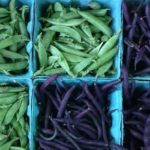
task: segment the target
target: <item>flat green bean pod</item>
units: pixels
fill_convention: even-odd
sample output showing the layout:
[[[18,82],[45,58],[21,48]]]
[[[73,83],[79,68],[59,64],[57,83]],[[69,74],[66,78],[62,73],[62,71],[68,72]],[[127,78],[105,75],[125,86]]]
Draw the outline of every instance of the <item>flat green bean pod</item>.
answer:
[[[118,50],[118,48],[116,47],[114,48],[107,53],[98,58],[93,64],[92,63],[88,69],[90,71],[94,70],[103,65],[107,62],[111,60],[116,54]]]
[[[17,53],[15,52],[10,51],[5,49],[1,49],[0,52],[0,54],[4,57],[12,59],[27,59],[28,57]]]
[[[105,76],[105,72],[106,74],[111,67],[112,67],[113,63],[112,59],[111,61],[110,61],[99,68],[96,75],[98,77],[104,77]]]
[[[98,54],[99,57],[106,53],[113,48],[116,44],[118,40],[120,33],[119,31],[118,33],[114,34],[102,47],[100,50],[100,52]]]
[[[84,52],[80,51],[76,49],[71,48],[68,46],[63,44],[57,43],[55,41],[55,44],[58,48],[67,53],[73,54],[78,56],[89,57],[92,55],[87,54]]]
[[[19,61],[15,63],[12,63],[0,64],[0,70],[3,71],[16,71],[21,70],[27,68],[28,62],[29,61],[22,60],[24,61]]]
[[[112,33],[111,29],[110,26],[109,28],[107,24],[100,20],[96,17],[88,12],[80,11],[78,11],[79,14],[89,22],[95,26],[102,32],[108,36],[110,37]]]
[[[56,19],[48,19],[42,18],[42,21],[46,21],[50,23],[51,24],[56,25],[69,26],[77,26],[84,22],[86,20],[84,19],[78,19],[66,20],[68,21],[64,20],[63,23],[60,19],[60,21]],[[45,30],[46,30],[46,29],[45,28]]]
[[[44,31],[50,30],[61,33],[63,33],[71,37],[78,42],[81,42],[81,37],[79,33],[75,30],[72,28],[66,26],[62,26],[58,25],[60,26],[56,25],[58,26],[53,26],[49,28],[48,28]]]
[[[22,42],[24,42],[28,41],[28,38],[22,35],[16,35],[12,36],[6,39],[0,41],[0,49],[3,49],[15,44]]]

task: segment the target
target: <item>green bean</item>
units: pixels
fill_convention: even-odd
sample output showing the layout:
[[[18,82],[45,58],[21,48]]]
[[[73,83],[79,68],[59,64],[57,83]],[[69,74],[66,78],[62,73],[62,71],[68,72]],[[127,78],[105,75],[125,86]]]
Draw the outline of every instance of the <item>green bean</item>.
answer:
[[[0,19],[0,23],[8,23],[10,21],[10,17],[8,16],[9,17],[2,18]]]
[[[68,21],[64,20],[63,21],[56,19],[48,19],[42,18],[42,21],[46,21],[51,24],[54,25],[66,26],[70,27],[68,26],[77,26],[84,22],[86,20],[84,19],[78,19],[66,20]]]
[[[107,73],[109,69],[110,69],[113,64],[113,61],[112,60],[110,61],[99,68],[96,75],[98,77],[104,77],[105,75],[105,73]]]
[[[2,56],[0,53],[0,63],[6,63],[6,61]]]
[[[17,20],[17,16],[16,7],[16,0],[10,0],[9,6],[10,12],[11,17],[12,21],[15,20]]]
[[[109,9],[98,9],[96,10],[88,10],[88,12],[94,15],[99,17],[103,16],[107,16],[106,15]]]
[[[6,108],[0,109],[0,128],[1,126],[1,125],[3,122],[7,112],[10,107]]]
[[[81,18],[79,14],[76,12],[67,12],[69,13],[65,13],[62,17],[62,18],[67,20],[74,19]]]
[[[71,62],[76,63],[81,62],[84,58],[80,56],[69,54],[65,52],[62,53],[68,62]]]
[[[101,38],[102,43],[103,42],[107,42],[109,39],[109,37],[105,35],[104,34]]]
[[[13,93],[5,92],[4,93],[0,93],[0,98],[12,96],[16,94],[17,93]]]
[[[0,70],[3,71],[16,71],[21,70],[26,68],[28,64],[28,61],[24,60],[25,61],[19,61],[15,63],[10,63],[0,64]]]
[[[10,133],[10,137],[11,139],[18,136],[15,130],[14,129],[13,127]]]
[[[16,122],[14,119],[12,122],[13,126],[17,133],[20,138],[20,141],[21,147],[25,147],[27,143],[27,138],[24,134],[20,124],[18,123],[20,122]]]
[[[4,134],[0,133],[0,141],[1,141],[7,138],[8,136]]]
[[[22,18],[18,16],[19,23],[20,33],[26,37],[28,37],[28,33],[27,28],[25,22]]]
[[[23,116],[25,113],[27,109],[28,103],[28,95],[25,95],[22,99],[21,105],[19,109],[19,111],[17,115],[17,121],[19,121],[22,116],[23,118]]]
[[[6,39],[0,41],[0,49],[2,49],[15,44],[18,43],[28,41],[27,37],[26,37],[22,35],[16,35],[12,36]]]
[[[94,38],[90,39],[83,31],[78,28],[75,29],[80,33],[80,36],[89,44],[93,46],[95,46],[97,44]],[[88,44],[88,46],[89,46],[89,45]]]
[[[7,138],[5,139],[0,141],[0,145],[2,145],[7,142]]]
[[[15,52],[11,52],[11,51],[5,49],[1,49],[0,52],[1,55],[6,58],[15,59],[27,59],[27,57],[22,55]]]
[[[71,37],[78,42],[81,42],[81,37],[79,33],[75,30],[72,28],[65,26],[60,26],[56,25],[58,26],[53,26],[47,29],[47,30],[51,30],[56,32],[63,33]]]
[[[56,47],[52,46],[50,47],[50,51],[54,56],[58,56],[59,58],[58,62],[63,69],[70,75],[72,76],[73,75],[66,60],[65,59],[62,53],[60,53],[60,52]]]
[[[11,150],[27,150],[24,148],[15,146],[11,146],[10,149]]]
[[[79,11],[78,12],[79,14],[89,22],[95,26],[103,33],[110,37],[112,33],[111,29],[110,28],[107,24],[100,20],[96,17],[90,13],[89,12]]]
[[[77,56],[90,57],[91,55],[85,53],[76,49],[70,48],[70,47],[63,44],[57,43],[55,41],[55,44],[58,48],[67,53],[77,55]]]
[[[54,11],[57,12],[62,12],[64,9],[62,5],[60,4],[62,3],[56,2],[54,5]]]
[[[0,109],[5,109],[11,106],[11,104],[6,104],[8,105],[0,105]]]
[[[41,33],[38,38],[38,49],[36,46],[37,53],[38,51],[39,62],[41,67],[46,67],[48,63],[48,59],[47,55],[46,50],[42,42],[41,35]]]
[[[48,59],[48,61],[49,65],[53,65],[54,64],[58,61],[59,57],[57,56],[50,56]]]
[[[116,47],[114,48],[106,53],[106,54],[103,55],[96,60],[96,62],[95,62],[89,66],[88,71],[90,71],[94,70],[103,65],[112,59],[116,54],[118,50],[118,48]]]
[[[21,104],[21,101],[19,100],[13,104],[10,108],[6,114],[5,118],[4,119],[4,125],[7,125],[11,122],[19,108]]]
[[[51,31],[49,31],[45,32],[45,34],[43,36],[42,42],[46,50],[48,49],[55,35],[55,32]]]
[[[12,139],[12,140],[7,142],[2,145],[1,144],[0,150],[9,150],[12,144],[18,140],[19,140],[19,138],[16,138]]]
[[[27,5],[23,5],[20,10],[21,10],[21,16],[24,21],[25,21],[25,16],[29,11],[29,7]]]
[[[93,58],[88,58],[84,59],[73,68],[73,72],[76,74],[77,74],[87,67],[87,66],[91,64]]]
[[[18,92],[22,92],[26,90],[26,88],[22,86],[18,86],[14,87],[10,86],[5,85],[7,86],[0,86],[0,93],[8,92],[12,93],[16,92],[14,93]]]
[[[93,9],[100,9],[101,7],[101,5],[97,2],[91,2],[88,4],[88,8],[89,7]]]
[[[13,94],[15,95],[5,97],[1,97],[0,100],[0,105],[6,105],[14,103],[16,100],[17,102],[18,96],[18,94]]]
[[[22,132],[25,132],[25,126],[26,122],[24,118],[24,116],[22,116],[18,121],[24,131]]]
[[[98,46],[91,50],[89,54],[94,55],[92,56],[97,56],[100,50],[100,48],[101,48],[103,43],[100,43]]]
[[[102,49],[101,47],[100,51],[98,55],[99,57],[106,53],[115,46],[118,40],[118,39],[120,32],[115,34],[102,46]]]
[[[85,49],[82,44],[78,43],[68,43],[70,44],[66,44],[71,48],[73,48],[79,50],[84,50]]]
[[[0,17],[5,17],[9,15],[9,11],[5,8],[0,7]]]
[[[82,23],[81,26],[82,31],[89,37],[92,37],[93,38],[91,30],[88,24],[86,23]]]
[[[91,32],[94,33],[100,34],[100,32],[98,28],[92,25],[90,25]]]

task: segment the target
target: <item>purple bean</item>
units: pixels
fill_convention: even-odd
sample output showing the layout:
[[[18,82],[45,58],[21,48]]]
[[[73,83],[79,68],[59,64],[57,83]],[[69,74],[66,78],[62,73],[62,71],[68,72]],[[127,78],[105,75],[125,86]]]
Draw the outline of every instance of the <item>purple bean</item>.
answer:
[[[102,134],[102,130],[100,124],[92,113],[89,114],[89,115],[91,119],[96,127],[98,132],[97,135],[98,133],[98,140],[101,138]],[[106,132],[104,136],[107,136]],[[104,138],[107,139],[107,137]],[[103,132],[103,134],[104,134],[104,133]]]
[[[45,91],[45,93],[51,101],[53,105],[54,105],[57,110],[59,110],[59,104],[58,103],[52,95],[47,91]]]
[[[133,37],[135,33],[135,27],[137,22],[137,18],[138,18],[136,13],[135,12],[134,17],[132,24],[132,27],[130,31],[129,30],[129,35],[128,36],[129,40],[133,40]],[[131,58],[131,54],[132,48],[128,47],[127,50],[126,54],[127,52],[126,56],[126,65],[127,69],[129,69]]]
[[[75,116],[75,119],[80,119],[86,115],[86,114],[90,112],[90,109],[88,108],[86,109],[78,114],[78,115]]]
[[[125,98],[127,101],[128,105],[132,104],[131,103],[129,99],[130,95],[129,94],[129,84],[128,80],[129,82],[128,78],[129,80],[127,68],[124,66],[123,67],[123,71],[122,69],[123,77],[123,90]]]
[[[149,115],[146,122],[144,130],[144,144],[145,150],[149,150],[150,146],[150,115]]]
[[[67,133],[63,131],[63,129],[58,125],[60,124],[56,124],[58,123],[52,119],[51,120],[51,121],[53,124],[64,137],[78,150],[82,150],[81,149],[77,143],[70,137],[66,134]]]
[[[134,63],[135,70],[137,65],[141,60],[142,62],[143,55],[144,57],[145,49],[142,48],[139,52],[137,52]]]
[[[146,115],[141,112],[133,112],[133,116],[134,115],[139,119],[142,121],[146,121],[147,115]]]
[[[78,126],[78,130],[87,135],[88,137],[89,138],[94,140],[95,138],[96,140],[96,134],[93,132],[89,130],[88,129],[90,128],[86,128],[83,126]]]
[[[97,84],[94,84],[94,88],[97,96],[99,100],[101,106],[104,106],[104,100],[102,95],[102,91],[100,89]]]
[[[142,70],[135,73],[134,72],[134,76],[139,76],[143,74],[147,74],[150,73],[150,67],[147,68]]]
[[[139,133],[131,129],[130,128],[130,132],[132,136],[133,136],[140,141],[143,142],[143,136]]]
[[[50,111],[51,107],[51,104],[49,100],[47,101],[47,105],[45,113],[44,127],[46,130],[48,128],[49,116]]]
[[[62,117],[64,110],[70,97],[72,93],[75,88],[75,86],[72,86],[67,92],[62,100],[59,110],[58,109],[57,117],[60,118]]]
[[[129,15],[128,7],[125,0],[124,2],[123,0],[123,10],[124,14],[123,12],[124,18],[127,24],[131,24],[130,13]]]
[[[114,86],[121,82],[121,80],[119,79],[114,81],[113,81],[104,85],[102,88],[103,91],[107,91],[108,90]]]
[[[55,75],[51,76],[48,80],[47,78],[46,82],[44,82],[40,88],[41,93],[43,91],[44,91],[45,88],[53,81],[57,79],[58,75]]]
[[[88,145],[99,146],[106,147],[106,148],[110,145],[99,140],[98,141],[88,140],[81,139],[79,140],[75,140],[79,143]]]
[[[149,26],[150,29],[150,3],[148,1],[148,4],[146,6],[145,11],[147,22]]]

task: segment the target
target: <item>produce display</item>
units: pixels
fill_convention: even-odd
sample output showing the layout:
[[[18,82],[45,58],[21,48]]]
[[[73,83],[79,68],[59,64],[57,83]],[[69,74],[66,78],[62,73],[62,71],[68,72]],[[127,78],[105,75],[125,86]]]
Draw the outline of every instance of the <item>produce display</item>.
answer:
[[[37,146],[39,149],[48,150],[49,148],[53,149],[70,150],[91,150],[95,149],[99,150],[103,149],[114,148],[119,150],[121,146],[111,143],[111,138],[108,130],[111,126],[111,113],[114,113],[109,111],[110,99],[108,96],[116,89],[113,86],[121,81],[119,81],[102,85],[95,84],[91,85],[84,84],[80,85],[65,86],[61,87],[56,83],[54,85],[50,83],[56,80],[57,76],[58,75],[54,75],[47,80],[43,83],[38,85],[36,89],[37,100],[39,104],[40,113],[37,120],[38,120],[37,141]]]
[[[127,68],[128,68],[129,72],[132,76],[139,76],[146,75],[150,74],[150,2],[147,3],[147,5],[145,5],[144,1],[142,1],[138,4],[136,5],[128,3],[126,3],[126,0],[124,0],[123,6],[124,26],[124,63]]]
[[[1,84],[0,87],[0,150],[27,150],[28,148],[28,131],[29,129],[28,124],[28,120],[26,114],[28,103],[28,96],[26,87],[22,86],[15,85]]]
[[[25,5],[19,8],[17,8],[16,4],[16,0],[11,0],[9,4],[9,7],[0,7],[0,73],[1,73],[9,75],[11,74],[16,75],[21,74],[26,72],[28,67],[28,56],[26,52],[26,45],[29,40],[27,29],[27,24],[26,24],[29,7]]]
[[[56,0],[0,0],[0,150],[150,150],[150,0],[85,0],[64,0],[60,1]]]
[[[98,77],[105,77],[105,75],[109,75],[115,73],[114,66],[114,58],[118,52],[118,48],[117,44],[121,29],[118,29],[117,33],[113,34],[111,23],[113,21],[108,8],[103,8],[99,3],[91,2],[85,10],[71,6],[65,7],[59,3],[54,4],[49,6],[46,12],[46,16],[40,18],[42,26],[42,30],[38,36],[37,41],[35,48],[37,52],[39,65],[38,70],[35,74],[36,75],[68,74],[68,75],[73,77],[84,76],[88,74]]]

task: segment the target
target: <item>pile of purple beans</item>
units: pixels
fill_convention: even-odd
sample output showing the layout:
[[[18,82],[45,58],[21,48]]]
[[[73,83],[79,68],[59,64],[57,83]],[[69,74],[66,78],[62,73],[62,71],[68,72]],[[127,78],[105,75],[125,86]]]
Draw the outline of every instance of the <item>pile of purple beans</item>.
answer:
[[[124,146],[126,147],[130,150],[139,150],[143,149],[146,150],[150,150],[150,89],[143,89],[143,87],[137,85],[134,81],[130,82],[129,83],[128,77],[128,73],[126,68],[124,68],[123,71],[124,79],[123,83],[124,97],[124,109],[123,113],[124,117],[124,133],[125,131]]]
[[[140,4],[135,5],[135,3],[131,4],[132,2],[126,3],[126,0],[124,0],[123,6],[124,26],[124,64],[127,68],[132,76],[137,76],[146,75],[150,73],[150,3],[148,0],[148,4],[145,5],[144,0],[140,0]]]
[[[49,84],[53,81],[58,77],[56,75],[51,77],[45,82],[43,84],[39,84],[36,91],[40,112],[38,119],[38,124],[37,143],[39,150],[107,150],[113,148],[118,150],[123,149],[121,146],[113,144],[112,139],[109,134],[109,130],[111,126],[111,113],[114,113],[109,111],[109,99],[108,95],[116,89],[114,85],[120,81],[116,81],[108,84],[102,85],[95,84],[89,85],[85,84],[68,86],[66,84],[62,87],[57,84]]]

